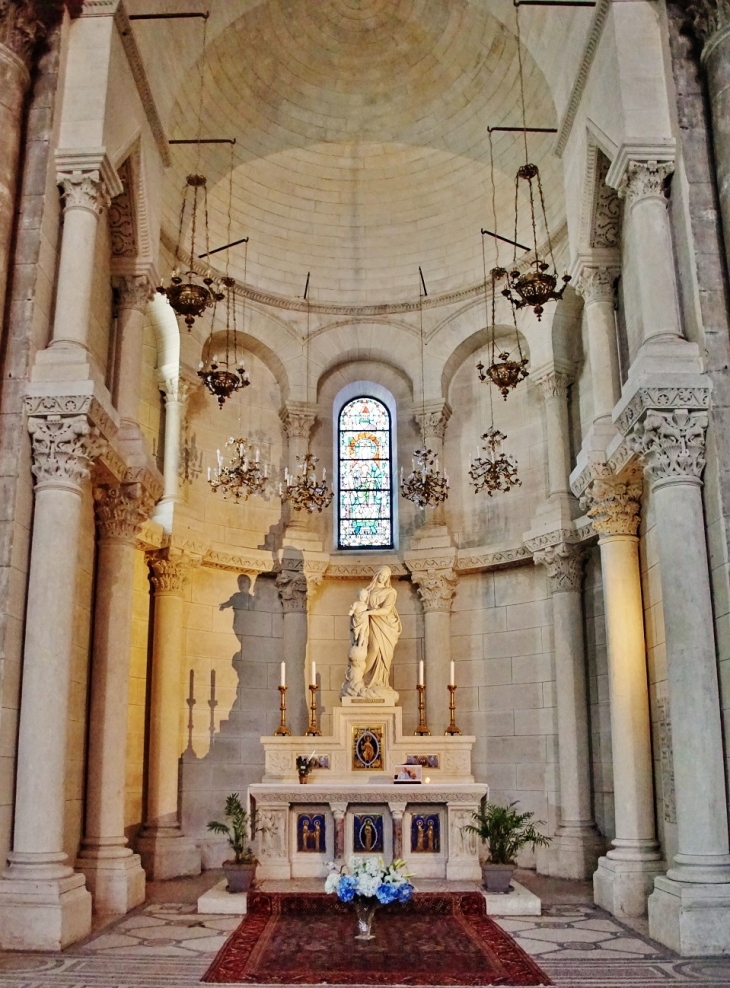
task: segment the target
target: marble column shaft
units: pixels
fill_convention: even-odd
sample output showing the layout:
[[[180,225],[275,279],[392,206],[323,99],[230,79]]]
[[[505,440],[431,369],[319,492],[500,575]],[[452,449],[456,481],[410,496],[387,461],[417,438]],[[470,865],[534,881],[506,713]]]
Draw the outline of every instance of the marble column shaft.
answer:
[[[141,379],[140,371],[143,363],[143,334],[145,309],[150,296],[150,286],[147,278],[124,278],[118,287],[118,358],[113,396],[113,402],[119,414],[122,425],[137,425],[139,416],[139,402]],[[174,447],[176,451],[179,446],[179,423],[177,441]],[[177,476],[177,464],[175,464],[175,476]],[[167,441],[164,448],[167,455]]]
[[[551,371],[541,377],[539,381],[545,397],[546,433],[548,457],[548,497],[571,494],[568,479],[570,474],[571,464],[569,439],[570,429],[567,400],[570,378],[567,374],[557,371]]]
[[[449,695],[448,688],[451,657],[451,609],[457,583],[456,575],[451,566],[422,572],[416,570],[411,573],[424,609],[424,637],[426,701],[426,715],[428,727],[433,734],[442,734],[449,723]]]
[[[594,415],[594,421],[601,419],[610,419],[614,407],[619,396],[619,381],[618,354],[614,313],[614,284],[619,270],[609,267],[585,266],[576,288],[583,297],[588,340]]]
[[[276,583],[283,609],[283,659],[286,663],[287,701],[287,717],[289,727],[293,735],[304,735],[308,722],[308,695],[309,671],[306,667],[307,661],[308,626],[308,590],[306,577],[302,570],[282,568],[276,579]]]

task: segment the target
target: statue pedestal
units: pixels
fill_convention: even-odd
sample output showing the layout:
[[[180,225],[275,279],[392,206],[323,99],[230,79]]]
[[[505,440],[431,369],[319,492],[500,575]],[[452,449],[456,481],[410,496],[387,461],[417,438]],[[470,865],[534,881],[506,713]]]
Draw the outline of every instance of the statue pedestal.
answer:
[[[488,793],[488,786],[475,783],[471,770],[471,751],[476,738],[464,735],[427,737],[402,735],[402,709],[378,699],[347,698],[333,710],[333,735],[317,737],[263,737],[265,772],[262,783],[249,786],[249,798],[257,826],[265,828],[258,836],[259,879],[327,877],[326,861],[344,862],[352,853],[406,859],[410,873],[418,877],[479,880],[481,876],[477,837],[462,830]],[[296,757],[314,754],[319,762],[305,786],[298,783]],[[397,767],[408,764],[421,769],[422,784],[393,783]]]

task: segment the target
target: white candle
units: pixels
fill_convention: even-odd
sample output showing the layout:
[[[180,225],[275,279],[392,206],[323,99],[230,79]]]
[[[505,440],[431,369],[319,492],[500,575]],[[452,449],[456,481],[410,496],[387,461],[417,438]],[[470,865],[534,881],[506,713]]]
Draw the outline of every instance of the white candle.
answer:
[[[284,661],[282,661],[280,667],[280,686],[285,688],[286,684],[286,666]]]
[[[317,681],[316,678],[316,665],[315,661],[312,661],[311,666],[311,685],[316,686]]]
[[[210,483],[211,477],[211,469],[209,466],[207,469],[207,478]]]
[[[259,463],[260,453],[259,449],[257,448],[255,452],[255,461],[257,464]]]
[[[323,468],[323,471],[322,478],[324,482],[326,479],[326,468]]]
[[[423,687],[424,683],[424,664],[423,659],[419,660],[418,679],[418,685]]]
[[[450,664],[450,685],[455,687],[455,665],[453,659]]]

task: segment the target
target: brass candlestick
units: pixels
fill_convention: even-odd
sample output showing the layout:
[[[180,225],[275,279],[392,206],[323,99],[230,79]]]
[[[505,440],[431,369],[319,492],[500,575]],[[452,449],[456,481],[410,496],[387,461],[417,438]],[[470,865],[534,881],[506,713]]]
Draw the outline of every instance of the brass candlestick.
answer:
[[[288,736],[292,734],[286,723],[286,701],[285,696],[287,688],[288,687],[280,685],[278,688],[280,692],[280,724],[275,732],[275,736]]]
[[[306,734],[308,736],[321,736],[321,733],[318,728],[317,719],[317,705],[316,696],[318,688],[316,684],[310,684],[309,688],[311,695],[310,707],[309,724]]]
[[[444,734],[447,735],[459,735],[463,732],[456,726],[455,719],[455,693],[457,688],[456,685],[448,685],[448,689],[450,693],[449,705],[450,723]]]
[[[417,736],[430,736],[431,732],[427,725],[425,717],[425,685],[417,684],[418,696],[418,710],[419,720],[417,728],[414,733]]]

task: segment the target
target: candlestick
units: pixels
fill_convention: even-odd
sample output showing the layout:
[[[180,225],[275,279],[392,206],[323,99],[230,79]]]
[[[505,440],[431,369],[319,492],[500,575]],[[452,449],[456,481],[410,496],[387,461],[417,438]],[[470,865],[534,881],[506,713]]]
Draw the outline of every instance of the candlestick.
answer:
[[[419,722],[414,734],[417,736],[430,736],[431,732],[427,725],[425,717],[425,685],[419,683],[417,687],[418,693],[418,708]]]
[[[318,728],[317,717],[317,702],[316,698],[317,690],[317,686],[315,682],[309,686],[309,688],[311,695],[309,721],[309,725],[305,735],[312,736],[321,736],[321,733]],[[314,663],[312,663],[313,669],[314,671]]]
[[[279,686],[280,696],[280,724],[275,732],[275,736],[288,736],[292,734],[288,727],[286,721],[286,702],[285,695],[288,688],[284,685]]]
[[[445,735],[459,735],[463,732],[456,726],[455,719],[455,693],[457,688],[455,684],[451,684],[447,687],[450,693],[449,703],[450,723],[448,727],[445,731]]]

